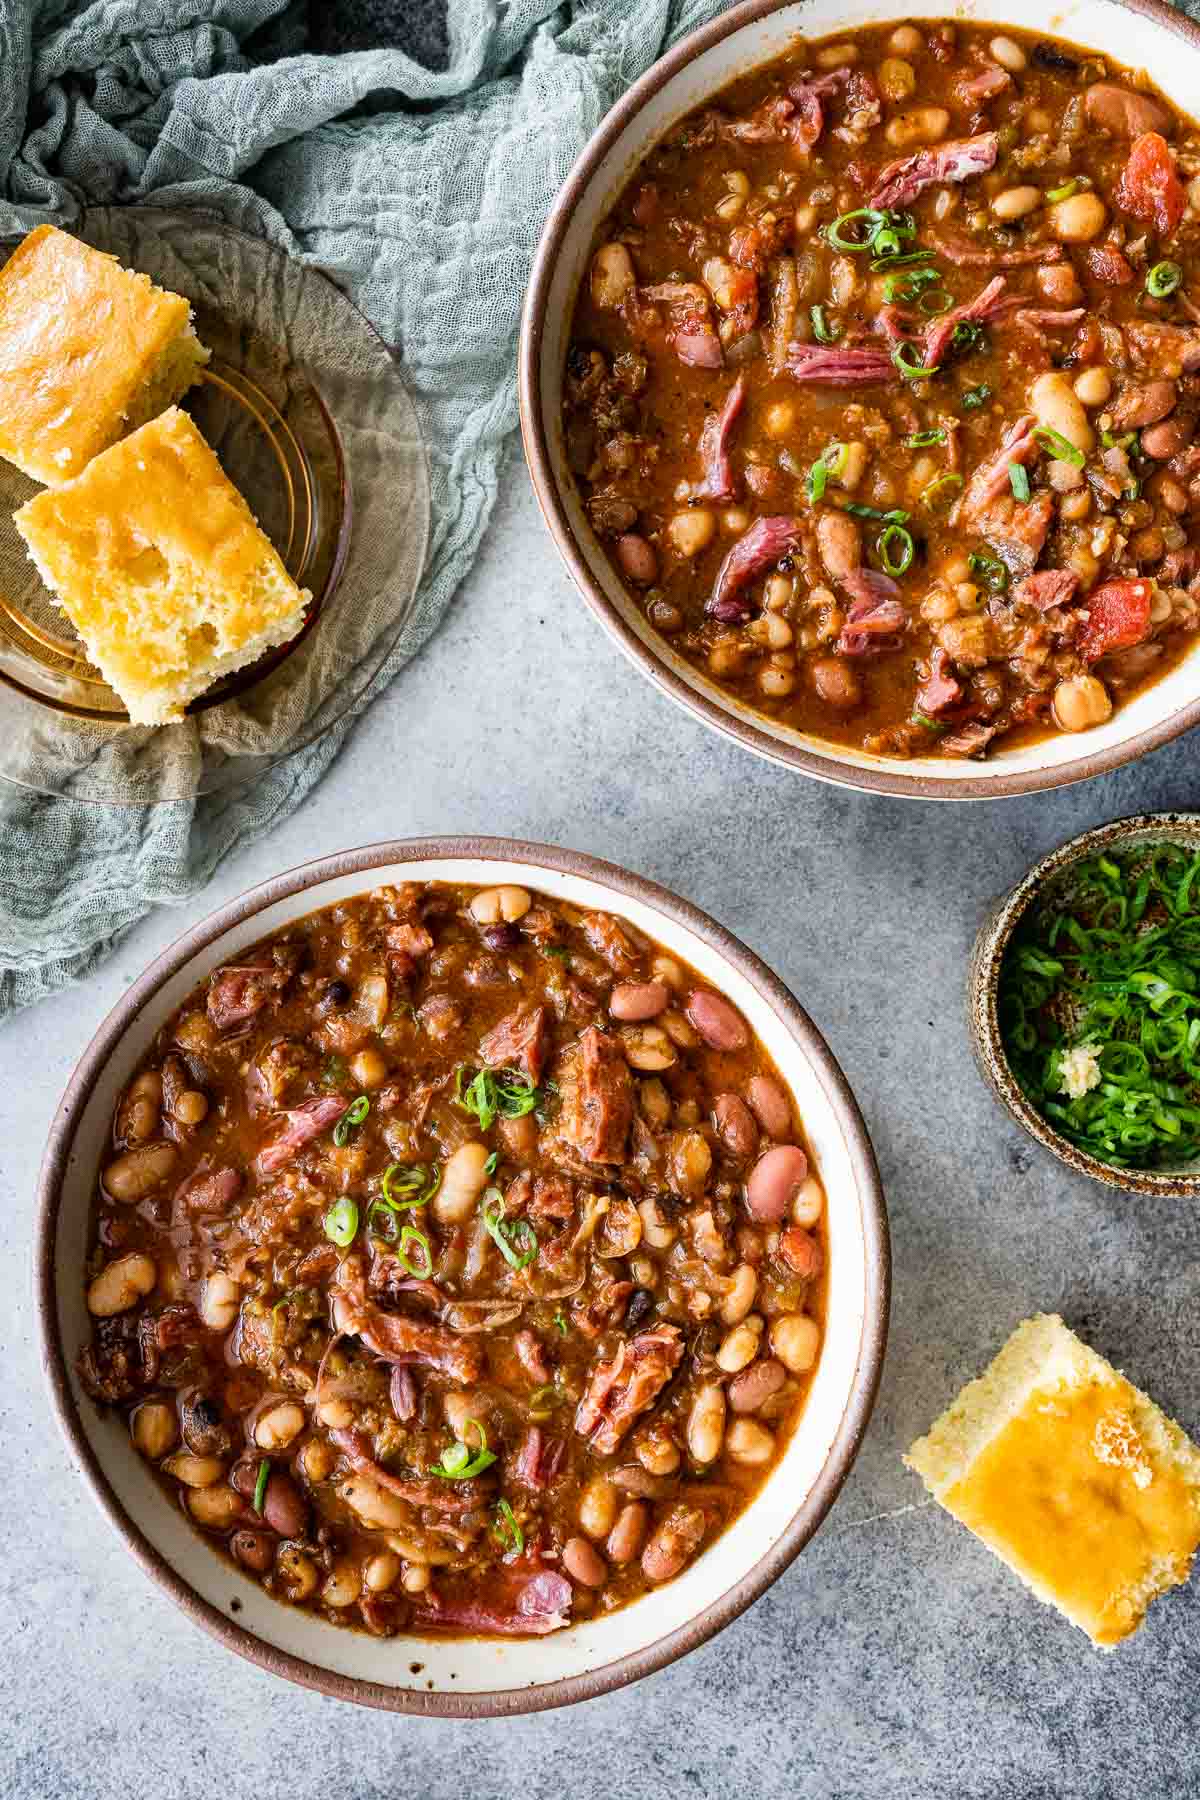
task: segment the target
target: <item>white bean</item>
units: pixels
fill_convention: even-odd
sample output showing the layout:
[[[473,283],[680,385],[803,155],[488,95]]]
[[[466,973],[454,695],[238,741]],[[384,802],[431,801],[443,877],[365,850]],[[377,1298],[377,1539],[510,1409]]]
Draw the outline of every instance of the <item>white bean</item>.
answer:
[[[501,885],[476,892],[469,904],[470,911],[479,924],[515,923],[528,912],[532,903],[530,894],[525,889],[511,885]]]
[[[1010,38],[1001,35],[992,39],[989,46],[990,53],[995,62],[1012,74],[1024,71],[1027,66],[1027,59],[1020,45]]]
[[[696,1394],[689,1416],[687,1428],[687,1443],[689,1452],[695,1463],[706,1464],[715,1461],[721,1450],[725,1431],[726,1403],[724,1391],[719,1385],[711,1384],[701,1388]]]
[[[255,1442],[262,1449],[269,1452],[281,1450],[291,1444],[304,1428],[306,1420],[303,1408],[294,1402],[285,1402],[272,1408],[258,1418],[255,1427]]]
[[[770,1345],[773,1353],[793,1375],[803,1373],[812,1367],[816,1359],[820,1341],[820,1331],[816,1321],[804,1314],[793,1313],[781,1315],[773,1321],[770,1332]]]
[[[1040,190],[1032,186],[1019,186],[1002,191],[991,200],[991,209],[995,217],[1003,221],[1012,221],[1025,217],[1037,209],[1041,203],[1042,197]]]
[[[89,1311],[96,1317],[110,1317],[128,1310],[153,1290],[157,1279],[157,1270],[153,1259],[142,1253],[133,1253],[114,1260],[95,1277],[88,1288],[87,1303]]]
[[[718,1367],[725,1373],[734,1374],[747,1366],[757,1355],[764,1326],[763,1318],[758,1315],[750,1315],[727,1333],[717,1350],[715,1359]]]
[[[945,137],[950,125],[950,114],[946,109],[939,107],[924,107],[909,110],[892,118],[885,128],[885,139],[893,148],[906,148],[914,144],[938,142]]]
[[[1084,408],[1067,375],[1052,370],[1037,377],[1030,388],[1030,405],[1037,417],[1039,425],[1057,433],[1085,455],[1091,453],[1095,443],[1095,433]]]
[[[1084,190],[1052,205],[1047,216],[1051,234],[1061,241],[1071,243],[1092,241],[1103,231],[1107,221],[1107,208],[1096,193]]]
[[[224,1333],[230,1330],[239,1312],[241,1296],[239,1288],[226,1272],[218,1270],[212,1273],[205,1282],[200,1308],[202,1320],[211,1330]]]
[[[464,1222],[472,1212],[487,1182],[487,1165],[490,1155],[488,1147],[480,1142],[472,1141],[460,1145],[453,1153],[444,1167],[441,1183],[432,1201],[432,1210],[440,1224],[459,1224]]]
[[[602,310],[615,309],[628,292],[635,286],[636,276],[631,256],[626,246],[619,242],[612,242],[601,247],[593,258],[590,276],[591,295],[594,306]]]

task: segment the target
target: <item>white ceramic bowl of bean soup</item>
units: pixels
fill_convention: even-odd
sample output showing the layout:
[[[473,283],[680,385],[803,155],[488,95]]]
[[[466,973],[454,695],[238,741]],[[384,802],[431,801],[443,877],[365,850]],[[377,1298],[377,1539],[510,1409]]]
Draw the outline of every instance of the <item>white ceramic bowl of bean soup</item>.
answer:
[[[693,1648],[735,1618],[787,1568],[817,1528],[846,1478],[867,1426],[884,1354],[889,1300],[889,1256],[886,1217],[876,1164],[858,1106],[821,1035],[793,996],[747,948],[710,918],[664,889],[606,863],[567,851],[503,840],[449,839],[383,844],[306,865],[252,890],[185,934],[152,965],[110,1014],[85,1052],[55,1115],[40,1180],[39,1310],[53,1403],[85,1482],[141,1567],[191,1618],[231,1649],[274,1673],[336,1696],[394,1710],[464,1716],[522,1712],[584,1699],[639,1678]],[[102,1415],[78,1383],[74,1361],[89,1336],[83,1276],[96,1171],[107,1150],[114,1104],[162,1024],[211,970],[288,922],[383,884],[411,880],[523,885],[573,903],[619,914],[690,964],[740,1009],[794,1093],[826,1200],[828,1266],[825,1335],[803,1412],[780,1460],[750,1505],[681,1576],[620,1611],[530,1639],[379,1638],[331,1626],[313,1614],[280,1603],[202,1541],[152,1478],[116,1414]]]
[[[521,341],[520,392],[523,438],[535,491],[551,533],[580,592],[618,645],[659,690],[709,726],[762,756],[827,781],[871,791],[925,799],[990,799],[1062,786],[1120,767],[1200,723],[1200,664],[1192,651],[1156,682],[1123,701],[1105,723],[1006,749],[1002,740],[983,761],[945,756],[885,757],[795,731],[753,708],[707,678],[651,627],[637,598],[623,583],[589,522],[568,462],[562,418],[565,364],[576,298],[603,222],[643,158],[682,118],[717,98],[730,83],[795,51],[797,40],[829,39],[869,25],[912,23],[909,9],[893,0],[744,0],[676,45],[611,109],[569,175],[547,220],[527,294]],[[953,7],[928,9],[926,18],[1051,34],[1148,76],[1182,112],[1194,115],[1200,84],[1200,26],[1161,0],[1069,0],[1051,15],[1039,0],[965,0]]]

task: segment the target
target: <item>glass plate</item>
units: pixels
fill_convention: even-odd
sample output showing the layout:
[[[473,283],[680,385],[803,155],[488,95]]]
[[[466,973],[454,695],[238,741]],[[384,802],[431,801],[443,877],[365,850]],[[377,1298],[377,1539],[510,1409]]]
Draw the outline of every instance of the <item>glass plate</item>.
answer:
[[[200,214],[126,208],[89,210],[72,233],[191,301],[198,333],[214,357],[183,402],[299,584],[313,595],[298,637],[215,685],[173,726],[132,726],[117,696],[88,661],[67,619],[41,583],[10,517],[38,486],[0,458],[0,777],[30,789],[98,803],[136,805],[181,799],[248,782],[319,737],[352,708],[396,644],[411,615],[428,542],[429,490],[426,456],[414,407],[387,345],[333,283],[268,245]]]

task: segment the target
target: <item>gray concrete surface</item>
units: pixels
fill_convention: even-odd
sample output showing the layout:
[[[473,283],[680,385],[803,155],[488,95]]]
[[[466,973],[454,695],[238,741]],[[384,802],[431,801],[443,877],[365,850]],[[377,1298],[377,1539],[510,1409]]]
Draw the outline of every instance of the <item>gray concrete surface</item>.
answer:
[[[964,958],[985,905],[1044,851],[1084,826],[1147,807],[1195,804],[1195,737],[1116,775],[1057,795],[970,807],[913,806],[807,783],[722,744],[656,695],[610,644],[561,573],[514,454],[481,562],[433,643],[367,720],[311,802],[264,846],[225,868],[202,903],[150,919],[89,985],[16,1020],[0,1036],[0,1240],[10,1299],[0,1331],[0,1506],[8,1547],[0,1562],[0,1794],[13,1800],[214,1800],[410,1800],[660,1800],[833,1800],[1162,1796],[1200,1793],[1200,1748],[1195,1737],[1200,1585],[1161,1602],[1140,1638],[1109,1658],[1041,1607],[967,1534],[923,1499],[898,1456],[1026,1313],[1059,1309],[1191,1429],[1200,1433],[1199,1222],[1183,1204],[1129,1200],[1062,1172],[999,1114],[971,1064],[961,1006]],[[285,866],[383,836],[459,831],[530,835],[608,856],[680,890],[737,932],[781,973],[826,1032],[863,1104],[887,1184],[896,1261],[892,1334],[883,1389],[864,1450],[836,1508],[801,1560],[744,1618],[703,1649],[641,1685],[570,1711],[506,1723],[447,1724],[373,1715],[277,1683],[214,1646],[146,1582],[82,1491],[46,1409],[29,1295],[32,1190],[47,1123],[76,1056],[109,1006],[163,945],[218,903]]]

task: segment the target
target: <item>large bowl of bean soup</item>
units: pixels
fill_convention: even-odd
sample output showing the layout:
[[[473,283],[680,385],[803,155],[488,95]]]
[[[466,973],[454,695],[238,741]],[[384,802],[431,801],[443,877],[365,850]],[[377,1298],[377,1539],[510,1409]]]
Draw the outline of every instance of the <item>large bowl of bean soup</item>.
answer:
[[[546,225],[525,304],[520,383],[524,443],[541,509],[577,586],[617,643],[662,692],[746,748],[824,780],[916,798],[983,798],[1061,786],[1124,764],[1200,721],[1193,647],[1200,622],[1200,131],[1189,114],[1200,70],[1200,29],[1159,0],[1074,0],[1052,20],[1031,0],[914,20],[898,4],[748,1],[680,42],[611,110],[567,179]]]
[[[454,839],[384,844],[301,867],[253,890],[186,934],[130,989],[86,1050],[54,1121],[41,1177],[40,1312],[53,1402],[85,1481],[139,1564],[193,1620],[260,1667],[338,1696],[397,1710],[465,1715],[533,1710],[591,1696],[657,1669],[736,1618],[797,1556],[834,1500],[865,1432],[882,1364],[890,1287],[886,1221],[876,1165],[859,1110],[825,1042],[793,996],[737,939],[682,899],[609,863],[538,845]]]

